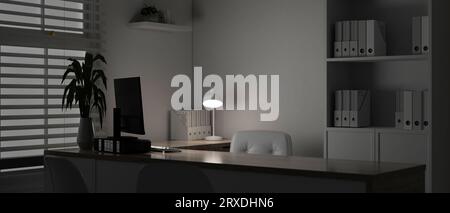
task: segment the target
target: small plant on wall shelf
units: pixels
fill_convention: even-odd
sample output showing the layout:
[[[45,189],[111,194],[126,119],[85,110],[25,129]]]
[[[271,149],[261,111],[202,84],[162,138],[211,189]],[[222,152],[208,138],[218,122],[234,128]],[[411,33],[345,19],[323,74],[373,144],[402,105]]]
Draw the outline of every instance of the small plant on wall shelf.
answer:
[[[155,6],[156,5],[149,4],[145,4],[144,8],[140,11],[140,14],[141,18],[139,19],[142,19],[146,21],[148,21],[160,23],[166,23],[166,16],[163,11],[162,11]]]

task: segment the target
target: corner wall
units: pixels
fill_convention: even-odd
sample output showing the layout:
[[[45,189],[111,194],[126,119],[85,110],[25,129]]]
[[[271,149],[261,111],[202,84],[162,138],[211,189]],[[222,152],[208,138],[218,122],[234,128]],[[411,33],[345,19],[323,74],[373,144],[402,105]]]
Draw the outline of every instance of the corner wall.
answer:
[[[170,101],[173,91],[170,86],[171,80],[176,74],[192,74],[192,33],[171,33],[132,29],[127,24],[144,5],[142,0],[101,0],[102,20],[102,51],[108,62],[106,72],[108,79],[108,110],[104,128],[107,135],[112,135],[112,114],[115,104],[113,79],[140,76],[142,88],[145,130],[147,134],[141,138],[155,140],[167,140],[169,136],[169,112],[171,108]],[[187,25],[192,25],[192,0],[156,0],[152,2],[161,8],[169,7],[173,17],[178,24]]]

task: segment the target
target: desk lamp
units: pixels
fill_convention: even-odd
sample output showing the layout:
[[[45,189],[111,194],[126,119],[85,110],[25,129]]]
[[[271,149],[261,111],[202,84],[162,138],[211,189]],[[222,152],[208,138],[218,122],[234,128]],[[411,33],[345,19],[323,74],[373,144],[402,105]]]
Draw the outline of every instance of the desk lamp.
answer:
[[[204,107],[208,109],[212,109],[212,136],[206,137],[205,140],[208,141],[218,141],[223,140],[223,137],[217,136],[215,134],[215,110],[223,106],[223,102],[219,100],[205,100],[203,103]]]

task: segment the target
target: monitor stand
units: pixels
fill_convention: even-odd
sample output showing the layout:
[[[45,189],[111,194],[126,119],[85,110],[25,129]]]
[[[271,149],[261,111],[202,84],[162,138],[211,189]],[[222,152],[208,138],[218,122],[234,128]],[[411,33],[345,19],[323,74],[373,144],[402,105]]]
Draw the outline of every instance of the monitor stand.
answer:
[[[109,139],[114,139],[122,141],[134,141],[139,139],[140,138],[129,136],[121,136],[121,110],[120,108],[116,108],[114,109],[113,118],[113,137],[109,137]]]
[[[121,136],[121,110],[120,108],[116,108],[114,109],[113,118],[113,137],[109,137],[110,139],[122,141],[137,141],[140,139],[136,137],[126,136]],[[181,152],[181,150],[175,148],[165,147],[151,146],[151,151],[155,152],[172,153],[177,152]]]

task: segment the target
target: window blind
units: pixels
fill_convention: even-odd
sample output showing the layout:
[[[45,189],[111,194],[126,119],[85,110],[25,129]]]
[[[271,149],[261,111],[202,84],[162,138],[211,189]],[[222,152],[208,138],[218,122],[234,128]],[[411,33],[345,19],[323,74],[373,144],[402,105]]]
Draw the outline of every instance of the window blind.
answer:
[[[82,61],[86,51],[97,52],[99,47],[98,12],[98,0],[0,0],[0,171],[4,172],[13,169],[24,169],[42,165],[43,150],[75,147],[79,123],[79,111],[77,107],[69,111],[63,110],[61,101],[65,85],[61,85],[62,76],[70,62],[66,59],[73,58]]]

